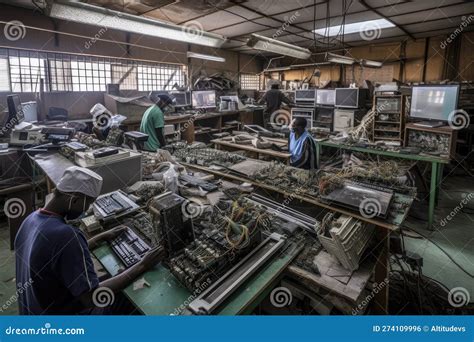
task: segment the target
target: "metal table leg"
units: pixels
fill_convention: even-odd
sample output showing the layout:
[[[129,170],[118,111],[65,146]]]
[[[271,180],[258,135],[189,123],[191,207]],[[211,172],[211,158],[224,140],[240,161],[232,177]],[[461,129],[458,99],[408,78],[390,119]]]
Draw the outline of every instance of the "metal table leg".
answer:
[[[428,229],[432,229],[432,227],[434,219],[434,212],[435,206],[436,196],[438,181],[438,177],[439,167],[437,162],[433,162],[432,164],[431,177],[430,184],[429,205]]]
[[[321,147],[319,143],[317,142],[315,142],[316,148],[316,166],[319,170],[320,164],[320,151]]]

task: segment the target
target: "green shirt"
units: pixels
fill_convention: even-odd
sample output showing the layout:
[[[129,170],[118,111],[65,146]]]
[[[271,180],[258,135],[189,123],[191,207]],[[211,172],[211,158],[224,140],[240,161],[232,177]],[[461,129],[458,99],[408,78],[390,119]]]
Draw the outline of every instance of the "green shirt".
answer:
[[[140,126],[140,132],[147,134],[149,136],[147,141],[145,142],[144,147],[147,150],[152,151],[156,151],[160,146],[156,131],[157,128],[164,128],[164,115],[161,109],[157,105],[153,105],[147,109],[143,115]]]

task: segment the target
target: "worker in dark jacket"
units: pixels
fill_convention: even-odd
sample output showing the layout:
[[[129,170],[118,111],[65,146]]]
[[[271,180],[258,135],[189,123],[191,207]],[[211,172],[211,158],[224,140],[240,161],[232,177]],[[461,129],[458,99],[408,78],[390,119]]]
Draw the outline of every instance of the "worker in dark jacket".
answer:
[[[316,143],[312,137],[306,129],[307,121],[305,118],[299,117],[292,122],[290,135],[288,141],[288,149],[291,154],[290,161],[290,165],[294,167],[311,170],[312,169],[316,169]]]
[[[266,103],[267,108],[264,114],[264,122],[265,128],[269,128],[269,126],[271,115],[280,109],[282,103],[291,104],[291,102],[279,89],[279,85],[274,83],[271,87],[258,102],[258,104]]]
[[[145,255],[141,261],[117,275],[103,281],[99,280],[94,268],[90,251],[104,242],[112,240],[124,231],[123,226],[106,231],[88,240],[82,231],[75,226],[70,225],[67,221],[77,219],[101,193],[103,178],[91,170],[72,165],[66,170],[57,185],[52,199],[42,208],[29,215],[21,225],[15,239],[16,277],[20,315],[64,315],[87,314],[113,314],[119,303],[114,303],[114,293],[122,290],[141,274],[156,264],[163,257],[162,248],[153,249]]]

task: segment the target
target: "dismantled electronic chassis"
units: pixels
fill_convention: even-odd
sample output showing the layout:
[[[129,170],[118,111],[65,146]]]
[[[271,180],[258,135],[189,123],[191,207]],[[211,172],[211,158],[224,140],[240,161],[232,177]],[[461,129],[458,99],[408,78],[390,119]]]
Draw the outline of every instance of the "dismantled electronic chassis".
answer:
[[[190,313],[197,314],[212,314],[225,299],[226,299],[237,289],[251,276],[257,271],[278,251],[283,247],[285,240],[283,236],[276,233],[273,233],[256,248],[224,275],[215,282],[195,299],[189,305],[188,309]]]

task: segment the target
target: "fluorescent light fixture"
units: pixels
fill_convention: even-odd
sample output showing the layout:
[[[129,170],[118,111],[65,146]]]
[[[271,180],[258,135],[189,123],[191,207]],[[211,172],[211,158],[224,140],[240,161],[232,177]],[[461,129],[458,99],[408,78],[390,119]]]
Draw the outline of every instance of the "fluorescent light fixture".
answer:
[[[268,68],[263,71],[265,72],[277,72],[291,70],[291,67],[289,66],[285,66],[287,67],[282,67]]]
[[[311,55],[311,51],[307,49],[266,37],[255,34],[251,34],[251,38],[247,42],[247,46],[251,47],[257,50],[261,50],[275,53],[300,59],[308,59]]]
[[[329,37],[336,36],[340,34],[344,31],[344,35],[349,34],[363,32],[370,32],[374,31],[377,32],[385,28],[395,27],[395,25],[389,21],[385,19],[377,19],[375,20],[371,20],[349,24],[345,24],[343,29],[342,25],[338,25],[314,30],[313,32],[322,36]]]
[[[333,63],[349,65],[353,65],[356,62],[355,59],[347,56],[344,56],[331,53],[327,53],[326,56],[327,61]]]
[[[383,66],[383,62],[367,60],[363,59],[360,62],[361,65],[366,67],[379,68]]]
[[[202,27],[197,22],[193,22],[193,24],[181,26],[161,21],[133,15],[79,2],[60,2],[54,1],[49,12],[49,16],[53,18],[69,21],[92,25],[108,29],[113,29],[145,35],[163,38],[194,44],[217,48],[221,46],[227,39],[223,36],[203,31]]]
[[[192,52],[187,52],[187,58],[195,58],[213,61],[220,62],[225,62],[225,58],[217,56],[203,54]]]

